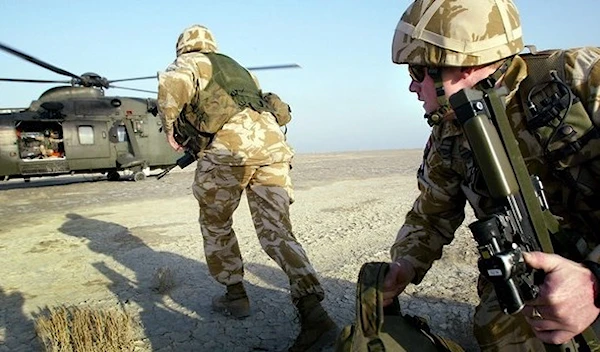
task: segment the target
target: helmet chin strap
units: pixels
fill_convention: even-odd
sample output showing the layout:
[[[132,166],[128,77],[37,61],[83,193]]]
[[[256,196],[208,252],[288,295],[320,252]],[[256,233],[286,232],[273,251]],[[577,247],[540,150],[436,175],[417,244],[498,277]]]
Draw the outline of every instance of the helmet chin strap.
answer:
[[[431,68],[427,68],[427,73],[433,80],[435,85],[437,100],[439,106],[435,111],[425,114],[424,117],[430,126],[438,125],[452,110],[444,90],[441,74],[442,68],[438,67],[433,67]],[[478,82],[475,86],[475,88],[486,92],[494,88],[495,84],[508,69],[512,62],[512,57],[509,57],[488,77]]]
[[[431,112],[425,114],[424,117],[427,121],[430,126],[438,125],[451,110],[452,110],[448,100],[446,97],[443,85],[441,74],[442,69],[438,67],[430,67],[426,69],[428,74],[433,80],[435,85],[437,100],[439,107],[435,110]]]

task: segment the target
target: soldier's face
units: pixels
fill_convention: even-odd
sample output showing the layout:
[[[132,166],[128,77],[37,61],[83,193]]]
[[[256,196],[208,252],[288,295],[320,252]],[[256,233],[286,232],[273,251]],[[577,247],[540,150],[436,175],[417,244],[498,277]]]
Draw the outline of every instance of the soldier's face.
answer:
[[[423,102],[423,108],[426,114],[434,111],[439,108],[439,103],[438,105],[435,89],[435,84],[432,78],[427,74],[427,70],[425,68],[421,76],[417,78],[411,74],[412,80],[409,86],[410,91],[417,94],[418,100]]]
[[[439,108],[435,87],[435,81],[428,75],[426,68],[421,76],[411,73],[412,80],[409,86],[409,90],[417,94],[418,100],[423,102],[423,107],[426,113],[433,112]],[[447,98],[460,90],[469,86],[469,82],[465,78],[464,72],[459,68],[444,68],[441,72],[444,91]]]

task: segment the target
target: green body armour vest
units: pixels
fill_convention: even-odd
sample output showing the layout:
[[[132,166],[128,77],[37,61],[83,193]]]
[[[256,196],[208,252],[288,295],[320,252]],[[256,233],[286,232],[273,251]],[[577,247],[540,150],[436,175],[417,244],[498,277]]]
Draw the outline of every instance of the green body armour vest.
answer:
[[[222,127],[231,117],[240,112],[245,108],[250,108],[259,112],[268,110],[268,106],[261,93],[248,71],[232,59],[224,55],[215,53],[205,53],[211,62],[213,73],[212,77],[204,90],[198,90],[191,103],[187,105],[182,113],[187,121],[199,131],[205,133],[213,134],[219,131]]]
[[[211,62],[213,73],[212,77],[204,90],[198,90],[191,103],[186,105],[182,111],[174,127],[176,140],[183,146],[190,149],[196,154],[206,148],[214,136],[230,118],[246,108],[259,112],[267,111],[272,113],[281,127],[291,121],[291,108],[276,95],[272,93],[263,94],[248,71],[233,59],[225,55],[216,53],[205,53]]]

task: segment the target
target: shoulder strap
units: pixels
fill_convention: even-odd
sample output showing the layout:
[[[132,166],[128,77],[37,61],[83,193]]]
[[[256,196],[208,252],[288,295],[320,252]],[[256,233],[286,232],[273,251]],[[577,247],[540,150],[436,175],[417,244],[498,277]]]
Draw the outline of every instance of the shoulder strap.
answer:
[[[367,262],[361,267],[357,285],[357,298],[356,303],[357,327],[366,339],[368,352],[384,351],[389,350],[380,336],[380,333],[391,335],[402,348],[392,350],[406,351],[400,341],[396,340],[400,334],[404,334],[404,339],[414,331],[413,339],[417,337],[428,346],[420,345],[424,351],[434,349],[441,352],[463,352],[464,350],[455,342],[432,333],[425,319],[416,316],[402,315],[400,311],[399,303],[396,298],[392,308],[388,307],[384,312],[383,301],[383,288],[385,277],[389,269],[389,263],[381,262]],[[389,325],[384,326],[384,319],[386,315],[392,320],[391,325],[397,324],[394,334],[391,330]]]
[[[380,332],[384,319],[382,290],[379,288],[383,287],[385,276],[389,269],[389,264],[382,262],[370,262],[365,264],[361,267],[357,284],[357,289],[356,310],[359,326],[366,338],[376,338]]]

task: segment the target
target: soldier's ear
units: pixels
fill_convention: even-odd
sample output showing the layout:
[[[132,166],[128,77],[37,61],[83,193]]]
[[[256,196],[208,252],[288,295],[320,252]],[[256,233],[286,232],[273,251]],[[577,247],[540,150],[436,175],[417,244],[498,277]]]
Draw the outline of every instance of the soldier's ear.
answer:
[[[491,66],[487,65],[479,65],[481,66],[464,67],[460,68],[460,79],[469,80],[472,86],[473,86],[479,82],[487,77],[495,71]]]
[[[465,77],[469,76],[478,70],[482,68],[482,66],[476,66],[472,67],[462,67],[460,68],[461,74],[465,76]]]
[[[453,84],[458,83],[468,78],[473,72],[471,67],[463,67],[465,68],[457,67],[448,67],[443,69],[442,73],[445,80],[449,80]]]

